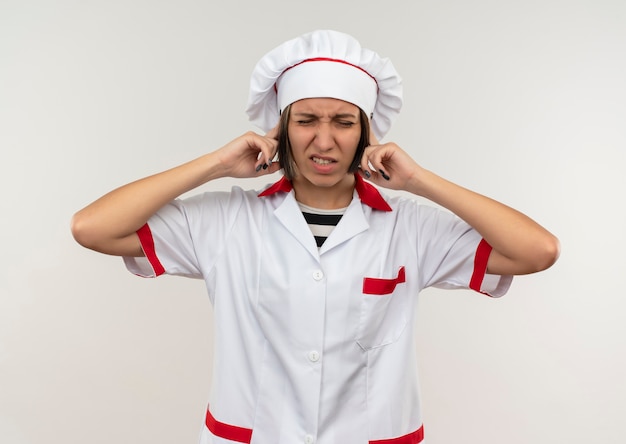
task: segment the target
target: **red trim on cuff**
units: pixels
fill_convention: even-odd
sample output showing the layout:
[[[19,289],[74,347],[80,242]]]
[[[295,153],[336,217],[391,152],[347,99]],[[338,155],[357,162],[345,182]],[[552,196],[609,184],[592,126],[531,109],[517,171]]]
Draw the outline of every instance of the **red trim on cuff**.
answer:
[[[424,429],[422,425],[419,429],[413,432],[403,436],[395,438],[379,440],[369,441],[369,444],[418,444],[422,442],[424,437]]]
[[[153,237],[150,228],[146,222],[137,232],[138,236],[143,250],[146,257],[150,263],[156,276],[159,276],[165,273],[165,269],[158,258],[156,254]]]
[[[377,295],[384,295],[391,294],[394,290],[397,284],[406,282],[405,271],[405,267],[401,265],[396,278],[390,279],[373,278],[365,277],[363,280],[363,287],[362,291],[364,294]]]
[[[474,262],[474,270],[469,285],[470,289],[481,292],[482,283],[487,270],[488,261],[492,248],[483,238],[477,247]]]
[[[220,422],[213,417],[209,410],[207,410],[206,418],[205,422],[207,427],[211,432],[215,436],[237,442],[249,444],[251,442],[252,430]]]

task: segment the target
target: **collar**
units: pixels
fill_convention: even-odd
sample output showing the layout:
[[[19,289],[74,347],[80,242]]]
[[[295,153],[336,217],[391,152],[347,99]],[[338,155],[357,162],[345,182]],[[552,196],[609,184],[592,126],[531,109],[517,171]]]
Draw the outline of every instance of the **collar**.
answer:
[[[372,185],[364,180],[359,174],[355,174],[355,189],[362,203],[367,205],[376,210],[385,211],[392,211],[392,209],[377,189]],[[282,178],[259,194],[258,197],[265,197],[280,192],[288,193],[294,188],[291,182],[283,176]]]

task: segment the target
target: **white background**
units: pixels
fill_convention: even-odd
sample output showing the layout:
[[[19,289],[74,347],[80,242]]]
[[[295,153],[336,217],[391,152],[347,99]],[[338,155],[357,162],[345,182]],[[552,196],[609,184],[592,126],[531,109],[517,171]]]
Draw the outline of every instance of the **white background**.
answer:
[[[391,59],[404,78],[405,108],[386,140],[395,140],[425,166],[447,178],[524,211],[559,236],[563,249],[560,261],[545,273],[517,278],[508,296],[495,301],[468,291],[425,291],[421,299],[418,332],[426,435],[428,444],[625,443],[626,381],[625,219],[626,83],[626,3],[620,0],[299,1],[0,0],[0,251],[0,442],[9,444],[44,443],[195,443],[203,420],[211,369],[211,310],[201,282],[177,278],[141,279],[126,273],[121,260],[82,249],[70,238],[69,221],[74,212],[114,187],[194,158],[252,128],[244,114],[250,70],[263,54],[285,40],[317,28],[332,28],[353,34],[365,46]],[[220,181],[212,189],[230,187],[230,181]],[[245,184],[257,188],[270,178]]]

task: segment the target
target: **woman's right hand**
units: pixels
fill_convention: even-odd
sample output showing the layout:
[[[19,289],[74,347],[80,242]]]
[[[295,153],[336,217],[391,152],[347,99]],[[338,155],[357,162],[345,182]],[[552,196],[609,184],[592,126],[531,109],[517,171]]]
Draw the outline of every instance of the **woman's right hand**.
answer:
[[[76,213],[72,219],[72,232],[76,240],[85,247],[108,254],[124,256],[139,256],[143,254],[136,232],[159,209],[180,195],[214,179],[223,177],[246,178],[272,173],[280,169],[278,162],[270,162],[276,153],[278,129],[274,128],[264,136],[251,132],[238,137],[221,148],[181,165],[127,184],[108,193]]]
[[[213,153],[218,162],[223,177],[243,178],[254,177],[264,174],[269,174],[278,171],[280,168],[278,163],[272,161],[276,154],[278,142],[277,138],[278,134],[278,130],[276,126],[264,136],[258,134],[254,132],[250,131],[233,140]]]

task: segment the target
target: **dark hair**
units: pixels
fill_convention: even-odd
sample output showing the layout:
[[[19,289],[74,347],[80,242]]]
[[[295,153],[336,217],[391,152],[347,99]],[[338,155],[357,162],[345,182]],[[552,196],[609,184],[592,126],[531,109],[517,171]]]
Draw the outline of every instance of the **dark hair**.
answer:
[[[279,123],[278,136],[278,146],[277,150],[279,159],[279,164],[283,171],[285,177],[289,180],[293,180],[296,174],[296,169],[291,150],[291,146],[288,135],[288,129],[291,105],[289,105],[282,111]],[[359,109],[360,113],[359,117],[360,121],[361,132],[354,158],[347,172],[353,173],[358,169],[364,149],[370,144],[369,138],[370,128],[368,117],[363,110]]]

